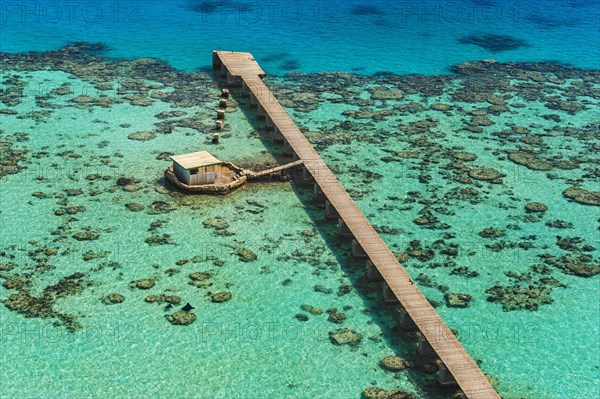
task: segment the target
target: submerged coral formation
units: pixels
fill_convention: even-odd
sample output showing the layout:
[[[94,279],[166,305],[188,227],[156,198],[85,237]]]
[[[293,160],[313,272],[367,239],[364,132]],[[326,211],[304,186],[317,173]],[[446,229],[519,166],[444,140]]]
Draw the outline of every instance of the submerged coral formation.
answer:
[[[519,48],[529,46],[526,41],[508,35],[504,35],[483,33],[484,34],[474,34],[463,37],[459,39],[459,42],[463,44],[472,44],[481,47],[494,53],[518,49]]]
[[[84,273],[75,273],[62,279],[55,284],[47,286],[43,291],[42,296],[34,296],[28,286],[27,282],[16,278],[5,280],[3,284],[5,288],[18,290],[18,292],[10,295],[4,303],[7,308],[18,312],[22,314],[26,317],[51,318],[58,318],[57,325],[63,325],[70,331],[76,331],[82,328],[78,320],[78,315],[62,313],[54,309],[55,303],[58,299],[77,294],[82,292],[85,288]]]
[[[287,218],[289,210],[277,191],[289,184],[267,188],[267,198],[250,191],[218,200],[187,197],[166,187],[159,177],[172,156],[197,145],[209,145],[214,122],[213,107],[218,97],[217,82],[205,72],[182,72],[156,59],[110,60],[102,57],[103,45],[76,42],[54,52],[1,55],[4,74],[0,114],[9,123],[0,130],[0,180],[31,179],[31,184],[18,185],[15,203],[49,225],[48,231],[36,227],[17,245],[2,248],[0,263],[1,297],[6,308],[29,318],[51,319],[73,332],[87,327],[85,315],[96,305],[118,318],[124,308],[161,319],[160,327],[174,331],[173,325],[189,325],[215,310],[257,318],[254,299],[240,285],[269,282],[277,303],[295,299],[280,317],[297,325],[326,329],[323,341],[331,351],[345,352],[335,344],[359,349],[381,375],[386,372],[372,363],[373,343],[389,344],[393,323],[379,304],[380,284],[366,281],[363,264],[346,260],[349,249],[333,235],[322,217],[322,204],[303,203],[306,219]],[[329,72],[268,77],[266,81],[309,138],[434,306],[443,312],[474,313],[481,302],[508,319],[513,311],[535,311],[554,302],[554,291],[574,289],[574,280],[590,281],[600,273],[591,212],[598,204],[598,122],[590,116],[600,101],[600,75],[597,71],[572,68],[552,63],[502,63],[490,60],[459,63],[449,75],[430,76],[381,73],[369,76]],[[238,126],[227,126],[215,150],[257,165],[277,148],[251,114],[242,118],[238,109],[248,101],[233,94],[226,114],[252,125],[246,137],[236,138]],[[527,44],[515,38],[473,36],[463,41],[495,51],[514,49]],[[71,114],[91,122],[84,127],[72,126],[68,133],[52,130],[55,140],[37,137],[44,126]],[[387,381],[384,388],[366,388],[364,397],[408,398],[412,396]],[[413,372],[407,359],[390,355],[381,360],[380,367],[399,375]],[[46,92],[31,96],[27,86],[53,72],[57,77]],[[272,54],[272,61],[291,71],[299,63],[285,54]],[[354,16],[379,16],[377,7],[355,6]],[[228,149],[227,139],[239,145],[244,139],[261,143],[261,147]],[[107,118],[102,112],[128,107],[129,117]],[[74,303],[85,289],[94,304],[89,308]],[[212,2],[196,2],[194,7],[202,13],[216,10]],[[294,183],[296,194],[303,200],[310,195]],[[63,310],[81,308],[81,315]]]

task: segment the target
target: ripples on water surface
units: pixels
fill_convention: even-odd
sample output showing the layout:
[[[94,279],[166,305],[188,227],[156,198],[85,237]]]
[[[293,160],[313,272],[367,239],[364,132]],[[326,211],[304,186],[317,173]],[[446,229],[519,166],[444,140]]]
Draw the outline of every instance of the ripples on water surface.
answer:
[[[249,185],[226,197],[189,197],[166,190],[161,179],[169,155],[207,149],[222,159],[251,167],[285,161],[243,98],[233,95],[220,145],[209,143],[220,88],[208,73],[211,50],[221,48],[253,52],[269,75],[268,83],[417,283],[505,398],[598,398],[598,317],[599,140],[598,3],[580,1],[517,5],[505,2],[443,3],[402,3],[320,2],[278,3],[270,10],[250,2],[77,3],[68,17],[64,4],[2,2],[2,91],[0,95],[1,196],[0,309],[2,375],[0,386],[5,397],[121,396],[292,397],[356,397],[369,385],[412,392],[415,397],[437,397],[431,375],[414,366],[396,373],[381,369],[379,360],[394,353],[411,360],[413,340],[393,332],[393,322],[378,300],[379,290],[364,281],[362,264],[350,260],[348,244],[340,241],[305,187],[284,182]],[[189,326],[172,326],[165,317],[189,302],[198,319]],[[357,345],[333,346],[328,333],[346,327],[363,336]],[[229,291],[232,300],[214,304],[213,295]],[[521,64],[465,61],[492,58]],[[32,56],[13,53],[61,49]],[[247,22],[252,14],[257,21],[272,18],[267,25]],[[64,45],[81,41],[105,43],[101,45]]]

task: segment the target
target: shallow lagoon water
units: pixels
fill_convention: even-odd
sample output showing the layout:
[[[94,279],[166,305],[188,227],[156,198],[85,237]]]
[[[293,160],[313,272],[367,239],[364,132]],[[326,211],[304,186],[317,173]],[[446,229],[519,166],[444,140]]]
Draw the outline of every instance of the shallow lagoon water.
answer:
[[[544,172],[530,170],[507,160],[503,149],[517,147],[515,140],[499,140],[495,133],[517,126],[530,126],[527,136],[539,135],[549,147],[547,151],[560,157],[588,157],[592,170],[598,165],[598,158],[576,139],[548,133],[556,123],[541,117],[550,111],[538,102],[532,101],[499,116],[489,115],[494,124],[473,135],[464,130],[466,112],[488,107],[489,103],[475,104],[452,101],[448,95],[455,84],[451,82],[441,95],[424,99],[415,95],[407,95],[400,103],[415,101],[425,105],[444,103],[462,111],[447,114],[434,110],[426,110],[410,115],[393,115],[382,121],[376,121],[343,136],[352,136],[353,140],[336,142],[327,140],[327,134],[336,134],[336,125],[345,110],[356,110],[361,107],[332,104],[307,113],[291,111],[320,148],[324,158],[334,169],[345,187],[353,190],[359,205],[374,225],[400,229],[394,234],[382,234],[383,239],[395,250],[405,250],[414,239],[433,247],[449,231],[458,245],[458,254],[448,263],[449,258],[439,254],[426,263],[410,258],[403,264],[430,299],[443,302],[444,291],[468,293],[473,297],[468,309],[437,308],[448,325],[458,330],[460,340],[475,358],[483,360],[482,369],[499,379],[498,390],[507,397],[521,397],[598,397],[597,331],[600,288],[597,277],[588,279],[560,274],[556,276],[566,287],[553,290],[554,302],[535,311],[523,310],[502,312],[498,305],[486,301],[486,289],[495,284],[504,284],[512,280],[506,273],[522,273],[531,282],[531,266],[540,262],[539,253],[555,252],[557,235],[584,237],[593,247],[592,257],[598,257],[599,208],[566,202],[562,193],[566,186],[555,178],[573,182],[582,177],[579,170],[559,170],[551,180]],[[430,143],[478,155],[472,164],[496,169],[504,175],[501,184],[475,183],[476,189],[485,194],[485,200],[473,202],[440,200],[451,190],[461,186],[444,176],[451,159],[428,156],[428,150],[422,146],[411,145],[411,134],[402,126],[435,117],[436,126],[426,130]],[[497,251],[485,246],[491,243],[477,234],[488,227],[509,228],[502,239],[517,243],[529,240],[536,242],[530,247],[505,248]],[[597,106],[591,106],[574,117],[561,112],[561,126],[582,130],[586,124],[598,122]],[[449,229],[424,229],[413,222],[424,207],[438,209],[436,215]],[[527,219],[524,207],[530,201],[541,201],[549,207],[540,219]],[[416,206],[403,200],[416,190],[431,201]],[[479,273],[478,278],[468,278],[448,272],[455,266],[467,267],[469,271]],[[573,226],[565,230],[550,228],[545,223],[553,220],[568,220]],[[579,183],[588,189],[597,191],[600,185],[598,177]],[[385,156],[404,151],[417,153],[402,159],[386,160]],[[365,179],[361,169],[380,175]],[[423,173],[432,177],[425,184],[418,179]],[[388,102],[376,108],[391,109],[395,101]],[[426,169],[419,168],[424,159],[429,160]],[[369,97],[352,90],[348,89],[359,98]],[[312,80],[296,77],[300,82]],[[446,287],[437,290],[436,283]],[[518,230],[508,226],[518,224]]]
[[[179,152],[205,147],[206,135],[184,129],[144,142],[127,140],[127,132],[150,128],[157,114],[170,108],[159,103],[144,108],[118,103],[108,109],[67,107],[56,110],[46,122],[36,125],[29,120],[6,117],[5,132],[29,131],[26,146],[30,154],[45,151],[53,155],[27,162],[27,172],[3,177],[2,240],[11,262],[19,265],[10,272],[34,272],[31,291],[38,296],[45,287],[75,272],[84,272],[89,283],[82,293],[57,300],[53,309],[64,314],[77,314],[80,326],[74,334],[52,324],[53,319],[26,319],[4,307],[0,310],[3,323],[2,357],[14,366],[2,369],[3,393],[8,397],[77,395],[100,397],[184,396],[233,397],[281,396],[346,397],[350,391],[357,394],[374,382],[385,388],[401,388],[418,394],[423,388],[414,382],[414,373],[397,375],[382,370],[377,364],[383,356],[407,351],[407,344],[387,339],[392,325],[375,299],[367,299],[354,291],[342,296],[315,292],[313,287],[320,284],[336,292],[340,284],[352,284],[344,254],[349,248],[337,248],[334,226],[314,225],[323,216],[310,204],[308,192],[295,190],[288,182],[250,185],[226,197],[171,197],[153,190],[168,162],[154,159],[163,149]],[[228,114],[227,123],[236,131],[212,152],[226,160],[254,159],[267,150],[241,111]],[[173,294],[194,305],[199,318],[191,327],[173,326],[165,320],[164,305],[143,302],[147,294]],[[305,302],[323,309],[348,307],[348,319],[342,327],[327,321],[327,313],[300,323],[294,316]],[[81,190],[81,194],[68,197],[68,206],[85,206],[68,224],[66,236],[57,239],[51,234],[71,216],[56,216],[57,203],[65,190]],[[365,338],[358,350],[332,345],[327,333],[341,327],[356,328]],[[180,206],[174,211],[158,215],[129,211],[124,204],[135,202],[148,206],[159,199]],[[36,270],[29,251],[40,246],[59,248],[48,271]],[[212,286],[201,289],[188,285],[190,272],[216,270]],[[218,216],[227,220],[232,236],[217,236],[201,222]],[[51,81],[58,86],[64,82],[64,73],[34,72],[22,76],[29,82]],[[114,185],[119,176],[139,176],[140,191],[126,192]],[[146,291],[127,288],[130,281],[142,278],[156,278],[156,286]],[[97,240],[78,242],[69,236],[90,227],[101,236]],[[233,298],[229,303],[215,304],[205,295],[222,290],[232,291]],[[154,234],[170,234],[172,245],[149,246],[144,240]],[[106,306],[100,299],[112,292],[122,293],[126,298],[123,304]],[[251,249],[259,258],[253,262],[239,262],[237,245]],[[54,154],[68,148],[82,157],[63,160]],[[13,109],[24,113],[33,105],[29,98]],[[275,162],[267,153],[259,156],[260,162]],[[51,198],[34,198],[31,193],[42,191]],[[98,259],[82,260],[91,251],[98,255]],[[180,271],[171,277],[164,273],[170,267]],[[150,233],[150,225],[158,220],[163,224]],[[198,258],[179,267],[177,260]],[[85,178],[91,175],[107,176],[107,180]],[[4,299],[13,291],[1,288]],[[215,267],[215,259],[225,263]],[[131,128],[118,127],[126,122]],[[291,285],[281,285],[288,278]]]
[[[309,193],[296,184],[277,182],[248,186],[226,197],[185,197],[164,192],[160,179],[167,164],[163,152],[181,153],[208,147],[219,91],[217,83],[201,73],[195,84],[200,93],[161,101],[159,93],[189,90],[123,74],[111,90],[98,90],[92,70],[87,83],[42,62],[45,71],[16,72],[26,84],[20,105],[1,105],[18,113],[2,115],[0,141],[11,143],[11,150],[26,149],[21,172],[0,177],[2,263],[13,262],[16,266],[2,274],[3,281],[25,278],[33,296],[75,272],[85,272],[83,290],[53,301],[53,310],[61,315],[78,315],[73,323],[55,318],[27,318],[2,306],[2,361],[2,393],[8,397],[84,395],[102,397],[140,396],[282,397],[356,397],[369,385],[406,390],[418,397],[433,397],[431,379],[416,369],[394,375],[379,368],[379,359],[393,353],[409,357],[413,341],[399,338],[375,293],[361,289],[362,266],[348,260],[348,246],[337,242],[334,225],[321,222],[322,212],[309,201]],[[598,352],[600,280],[564,274],[557,266],[541,273],[532,271],[544,252],[559,257],[569,252],[557,246],[556,235],[582,238],[592,265],[598,265],[598,209],[565,199],[562,191],[571,186],[599,191],[593,124],[598,124],[598,71],[578,70],[566,74],[586,76],[583,84],[575,76],[558,83],[553,72],[510,79],[511,85],[533,84],[533,88],[498,94],[510,110],[485,110],[493,124],[469,131],[470,112],[488,108],[489,103],[459,101],[450,94],[466,83],[447,77],[440,95],[424,95],[430,88],[417,85],[417,95],[407,89],[414,81],[393,82],[396,77],[340,75],[337,85],[326,75],[293,75],[268,81],[391,248],[404,257],[414,239],[435,256],[423,262],[410,256],[402,262],[440,313],[484,371],[492,376],[500,393],[507,398],[587,398],[600,396]],[[253,166],[285,161],[242,99],[239,108],[230,107],[221,144],[208,148],[219,158]],[[531,310],[502,311],[503,304],[487,301],[491,286],[536,285],[541,278],[555,278],[566,287],[548,285],[553,302]],[[464,164],[492,168],[504,174],[500,185],[481,181],[459,184],[449,172],[452,153],[459,151],[477,154],[477,159]],[[582,159],[577,168],[555,167],[550,171],[533,171],[506,159],[506,152],[527,144],[542,150],[542,158]],[[116,45],[117,35],[106,55],[121,57],[157,56],[189,71],[206,63],[205,50],[190,53],[182,65],[153,42],[154,47]],[[147,294],[175,294],[196,307],[197,321],[189,326],[172,326],[165,318],[164,304],[145,303]],[[346,326],[364,335],[358,349],[331,345],[328,332]],[[299,309],[305,303],[325,309],[351,307],[343,324],[328,323],[326,314],[315,317]],[[365,59],[341,62],[324,56],[301,70],[353,69]],[[3,51],[56,48],[64,43],[47,43],[40,48],[13,38],[2,38]],[[458,310],[444,305],[445,291],[472,295],[468,308]],[[189,285],[189,272],[215,270],[211,287],[197,288]],[[71,99],[82,94],[112,99],[110,107],[75,105]],[[414,223],[426,206],[446,228],[425,228]],[[397,99],[380,100],[369,90],[384,85],[407,91]],[[565,53],[563,61],[593,68],[594,54]],[[219,216],[226,220],[233,237],[203,226],[203,221]],[[572,113],[547,107],[560,105],[553,96],[582,104],[587,108]],[[295,56],[271,57],[262,64],[269,73],[284,73],[279,64]],[[115,184],[119,177],[138,177],[140,190],[129,192]],[[362,74],[388,69],[411,73],[414,63],[364,68]],[[156,285],[148,291],[128,288],[130,281],[155,277]],[[207,293],[228,290],[234,298],[224,304],[211,303]],[[542,214],[527,214],[523,207],[530,201],[541,201],[550,208]],[[478,200],[447,194],[462,186],[479,190]],[[101,298],[113,291],[125,295],[123,304],[104,305]],[[254,262],[241,262],[236,250],[242,245],[258,255]],[[161,130],[149,141],[131,141],[129,133]],[[490,52],[475,48],[472,57],[456,51],[458,63],[469,58],[489,58]],[[100,234],[96,241],[78,241],[72,236],[89,229]],[[522,51],[493,54],[498,59],[532,59]],[[478,233],[491,227],[505,231],[499,238],[482,238]],[[14,87],[11,70],[3,68],[2,89]],[[177,205],[173,211],[152,210],[154,200]],[[154,99],[150,106],[133,105],[132,94]],[[46,94],[67,82],[73,91],[69,95]],[[426,74],[444,71],[450,60],[431,64]],[[418,112],[401,111],[411,100],[425,107]],[[184,111],[186,115],[161,119],[155,116],[167,111]],[[170,241],[161,235],[168,234],[172,244],[148,245],[146,238]],[[335,294],[342,283],[355,287],[348,295]],[[435,102],[454,106],[449,112],[429,108]],[[452,271],[460,267],[480,274],[470,278]],[[546,226],[557,219],[573,225],[564,229]],[[0,287],[0,298],[5,301],[16,289]],[[129,78],[157,88],[136,90]],[[144,210],[132,213],[125,204],[144,204]],[[334,290],[331,295],[314,291],[315,284]],[[428,138],[433,154],[415,138]],[[535,95],[540,78],[545,86],[541,97]],[[164,121],[189,118],[194,120],[160,125]],[[65,209],[79,206],[86,208],[70,215]],[[296,320],[296,313],[310,317],[307,322]],[[37,192],[47,193],[48,199],[31,196]],[[237,35],[235,43],[243,43],[247,36]],[[507,138],[496,133],[512,128]],[[543,140],[523,142],[528,135]],[[560,121],[542,116],[556,113]],[[535,51],[538,60],[549,55]],[[579,133],[559,130],[570,127]]]

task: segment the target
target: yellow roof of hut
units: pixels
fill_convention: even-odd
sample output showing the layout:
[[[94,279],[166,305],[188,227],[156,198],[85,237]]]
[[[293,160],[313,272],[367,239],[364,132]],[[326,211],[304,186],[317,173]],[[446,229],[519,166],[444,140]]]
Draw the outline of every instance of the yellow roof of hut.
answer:
[[[171,159],[182,167],[182,168],[187,170],[221,164],[223,162],[218,159],[206,151],[197,152],[179,155],[170,157]]]

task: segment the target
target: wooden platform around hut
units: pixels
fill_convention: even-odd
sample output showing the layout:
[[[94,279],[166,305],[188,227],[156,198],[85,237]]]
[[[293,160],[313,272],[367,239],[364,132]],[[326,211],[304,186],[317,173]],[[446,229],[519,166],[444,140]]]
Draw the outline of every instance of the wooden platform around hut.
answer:
[[[246,172],[242,169],[231,163],[223,163],[221,167],[221,172],[216,178],[214,183],[198,185],[188,185],[179,181],[174,172],[172,167],[167,168],[164,173],[166,181],[185,191],[190,193],[211,194],[226,194],[238,188],[247,182]]]

